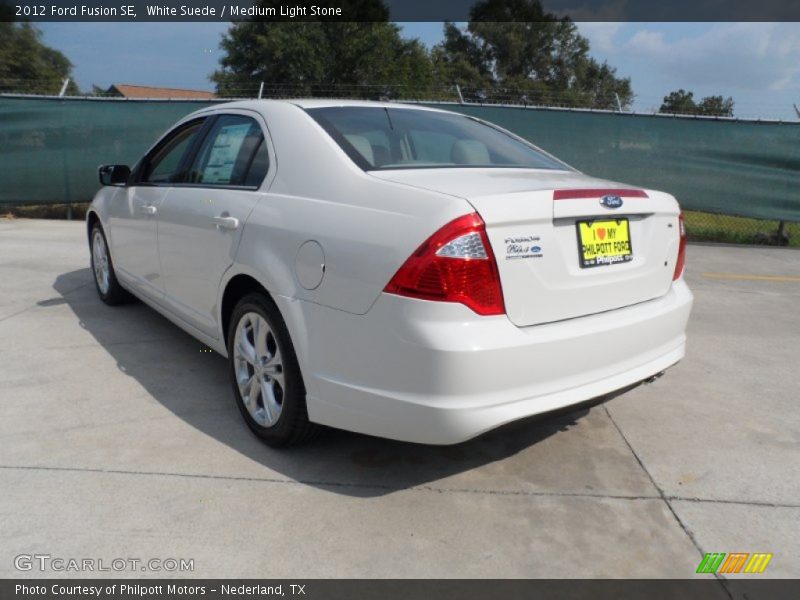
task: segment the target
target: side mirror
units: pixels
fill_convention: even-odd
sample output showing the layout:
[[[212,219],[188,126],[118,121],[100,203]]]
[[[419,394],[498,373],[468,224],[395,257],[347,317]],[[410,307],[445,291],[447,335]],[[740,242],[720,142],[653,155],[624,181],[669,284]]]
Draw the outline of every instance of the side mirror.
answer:
[[[104,186],[125,186],[131,173],[130,167],[126,165],[101,165],[98,170],[99,183]]]

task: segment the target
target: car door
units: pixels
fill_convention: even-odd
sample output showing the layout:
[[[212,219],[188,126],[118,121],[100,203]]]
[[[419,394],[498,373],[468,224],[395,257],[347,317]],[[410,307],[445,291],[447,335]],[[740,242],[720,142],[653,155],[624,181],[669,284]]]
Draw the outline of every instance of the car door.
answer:
[[[131,287],[157,301],[163,297],[164,291],[157,245],[157,230],[158,212],[174,183],[181,180],[192,147],[204,123],[203,118],[179,126],[164,137],[145,157],[137,166],[131,176],[130,184],[118,193],[111,204],[109,212],[112,250],[117,274]]]
[[[268,174],[273,155],[268,136],[259,116],[242,112],[217,115],[205,129],[203,140],[198,145],[187,174],[186,182],[175,186],[159,207],[158,244],[167,307],[192,326],[217,339],[216,310],[218,287],[225,272],[233,263],[245,223],[261,194],[259,190]]]

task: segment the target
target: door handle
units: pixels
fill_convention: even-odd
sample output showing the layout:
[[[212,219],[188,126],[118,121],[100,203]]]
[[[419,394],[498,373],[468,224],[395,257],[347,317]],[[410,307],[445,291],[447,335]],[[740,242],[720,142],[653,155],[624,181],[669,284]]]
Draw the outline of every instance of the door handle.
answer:
[[[215,222],[217,228],[222,229],[236,230],[239,226],[239,221],[237,218],[229,216],[224,216],[220,215],[213,218],[214,224]]]
[[[144,205],[142,208],[143,212],[147,215],[155,215],[157,212],[157,207],[152,205]]]

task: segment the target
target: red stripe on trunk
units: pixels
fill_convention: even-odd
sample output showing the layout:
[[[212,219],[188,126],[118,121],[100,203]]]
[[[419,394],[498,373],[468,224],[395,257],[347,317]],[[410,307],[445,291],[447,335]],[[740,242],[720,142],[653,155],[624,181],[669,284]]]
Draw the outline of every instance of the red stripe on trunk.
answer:
[[[555,190],[553,194],[553,200],[583,199],[590,198],[600,198],[607,195],[614,195],[626,198],[647,198],[649,197],[644,190],[632,189],[592,188],[587,188],[583,189],[565,189]]]

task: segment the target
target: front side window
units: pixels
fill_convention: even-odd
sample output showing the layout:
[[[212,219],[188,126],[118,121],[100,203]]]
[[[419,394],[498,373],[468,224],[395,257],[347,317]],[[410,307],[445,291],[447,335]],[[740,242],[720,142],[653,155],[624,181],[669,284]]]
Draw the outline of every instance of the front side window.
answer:
[[[223,115],[217,119],[200,147],[189,173],[188,182],[192,184],[200,184],[206,186],[235,186],[256,187],[261,184],[268,171],[269,163],[267,144],[261,128],[256,121],[251,118],[238,115]]]
[[[183,177],[183,173],[179,171],[184,156],[191,146],[202,125],[202,120],[183,127],[166,139],[148,160],[142,181],[149,183],[159,184],[174,183],[181,181]]]
[[[552,157],[496,128],[466,116],[432,111],[402,108],[368,107],[325,107],[306,110],[360,167],[366,170],[429,168],[526,168],[564,170],[570,168]]]

